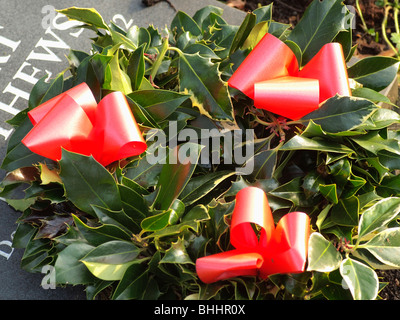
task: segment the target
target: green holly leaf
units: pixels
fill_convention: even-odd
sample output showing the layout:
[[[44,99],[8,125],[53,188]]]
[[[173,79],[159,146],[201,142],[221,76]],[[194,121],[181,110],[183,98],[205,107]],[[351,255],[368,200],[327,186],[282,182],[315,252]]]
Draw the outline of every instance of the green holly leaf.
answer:
[[[193,105],[199,109],[200,113],[216,120],[226,120],[233,121],[233,107],[230,98],[227,85],[221,78],[221,74],[219,70],[219,63],[213,63],[210,58],[207,58],[198,54],[191,54],[181,53],[179,57],[179,85],[180,91],[186,94],[190,94],[190,98]]]
[[[167,163],[163,167],[158,182],[157,187],[158,191],[157,196],[153,204],[154,208],[167,210],[171,205],[179,196],[189,181],[195,169],[203,146],[189,142],[178,146],[170,152]]]
[[[65,15],[70,19],[79,21],[84,22],[84,23],[97,28],[109,30],[109,28],[102,17],[96,9],[92,8],[87,8],[71,7],[69,8],[64,9],[60,10],[56,10],[59,12]]]
[[[380,91],[387,87],[395,78],[398,70],[399,64],[398,59],[389,57],[378,56],[374,57],[367,57],[359,61],[353,65],[348,69],[348,76],[353,79],[360,83],[365,87],[372,89],[376,91]]]
[[[332,243],[324,238],[320,233],[315,232],[311,234],[309,241],[308,254],[308,264],[307,271],[312,271],[313,270],[321,272],[330,272],[338,269],[341,263],[342,259],[341,255]]]
[[[141,260],[136,259],[140,252],[140,249],[130,242],[116,240],[107,242],[95,248],[82,258],[81,260],[91,273],[98,278],[105,280],[121,280],[125,272],[132,264],[139,263]]]
[[[178,93],[173,91],[167,90],[157,89],[159,90],[140,90],[129,94],[129,98],[131,99],[141,107],[145,109],[151,116],[158,123],[170,116],[178,107],[190,97],[189,95]]]
[[[197,36],[201,35],[202,31],[197,23],[189,15],[184,12],[180,11],[178,11],[171,23],[171,30],[173,30],[176,34],[180,34],[182,32],[189,31],[192,35]]]
[[[358,235],[360,240],[365,236],[385,225],[396,217],[400,211],[400,198],[396,197],[390,198],[385,198],[379,201],[375,204],[364,211],[361,216],[358,227]]]
[[[382,231],[377,234],[370,240],[366,243],[359,247],[365,248],[371,253],[380,261],[386,265],[392,266],[394,268],[400,268],[400,228],[389,228]]]
[[[135,91],[139,89],[142,83],[144,77],[145,71],[144,50],[144,46],[142,45],[132,52],[131,56],[130,54],[127,70],[126,72],[130,79],[131,83],[132,91]]]
[[[340,266],[340,273],[342,276],[345,283],[349,289],[352,295],[355,300],[373,300],[377,297],[379,285],[379,280],[377,275],[375,271],[364,264],[358,261],[348,258],[343,260]]]
[[[112,297],[112,300],[121,300],[140,299],[144,294],[148,281],[148,273],[145,268],[142,264],[133,264],[127,268]]]
[[[288,39],[298,44],[303,53],[301,66],[305,64],[321,49],[323,45],[333,40],[340,31],[344,30],[344,22],[346,18],[346,10],[343,10],[343,5],[341,0],[323,0],[321,1],[313,1],[307,8],[302,18],[289,35]]]
[[[126,95],[132,92],[131,80],[127,73],[121,68],[119,60],[119,50],[116,51],[106,68],[105,72],[103,88],[114,91],[120,91]]]
[[[56,282],[60,284],[70,284],[75,285],[92,283],[95,278],[80,260],[81,259],[94,249],[94,247],[86,243],[81,242],[77,242],[71,244],[59,253],[56,261],[55,266]]]
[[[99,163],[93,157],[89,157],[64,150],[62,152],[62,159],[59,161],[61,170],[60,176],[64,185],[66,195],[79,209],[92,215],[96,215],[91,205],[95,205],[117,211],[122,209],[122,205],[120,196],[116,182],[108,170]]]
[[[303,117],[300,121],[307,120],[312,120],[315,124],[320,125],[323,130],[329,133],[339,133],[356,129],[364,123],[372,114],[378,110],[378,107],[372,102],[366,99],[342,96],[337,95],[329,99],[319,108]]]
[[[166,251],[164,256],[161,260],[160,263],[188,264],[194,264],[194,263],[191,259],[186,251],[185,245],[184,244],[184,240],[180,238],[178,238],[177,242],[173,242],[171,243],[171,247],[167,250]]]

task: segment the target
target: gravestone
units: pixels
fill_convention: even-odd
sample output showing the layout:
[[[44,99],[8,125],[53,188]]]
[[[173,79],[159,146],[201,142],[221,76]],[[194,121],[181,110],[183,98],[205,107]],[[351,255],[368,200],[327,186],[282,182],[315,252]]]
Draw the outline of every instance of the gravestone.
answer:
[[[89,52],[91,45],[90,38],[94,36],[93,31],[81,28],[73,21],[68,21],[66,17],[53,11],[73,6],[80,7],[93,7],[102,15],[107,22],[112,21],[126,30],[131,26],[135,25],[146,27],[151,24],[160,29],[170,24],[176,12],[174,8],[192,15],[199,9],[207,5],[215,5],[224,9],[224,17],[228,23],[239,25],[244,17],[245,13],[215,0],[171,0],[172,6],[165,2],[161,2],[151,7],[144,6],[141,0],[98,1],[94,0],[0,0],[1,7],[0,16],[0,161],[4,158],[8,139],[12,132],[12,127],[4,122],[20,111],[26,108],[30,92],[35,83],[44,76],[53,77],[64,70],[68,65],[66,57],[70,48]],[[46,299],[63,300],[72,300],[85,299],[84,287],[51,288],[48,283],[49,270],[45,269],[41,273],[33,274],[22,270],[20,266],[23,250],[11,248],[12,238],[17,226],[16,221],[21,213],[15,211],[4,202],[0,200],[0,300],[42,300]],[[0,178],[4,178],[5,172],[0,171]]]

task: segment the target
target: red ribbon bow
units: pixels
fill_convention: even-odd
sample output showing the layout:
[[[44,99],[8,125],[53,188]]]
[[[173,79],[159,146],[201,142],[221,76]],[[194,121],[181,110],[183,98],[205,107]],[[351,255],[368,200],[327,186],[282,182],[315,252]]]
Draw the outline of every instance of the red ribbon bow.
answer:
[[[210,283],[233,277],[247,275],[258,275],[263,278],[267,278],[270,274],[283,273],[295,273],[304,272],[307,256],[310,222],[308,215],[302,212],[291,212],[282,217],[276,227],[276,229],[266,195],[263,190],[255,187],[247,187],[237,193],[235,206],[232,215],[230,234],[231,243],[236,249],[200,258],[196,262],[196,270],[199,277],[204,283]],[[253,223],[261,227],[259,241],[251,225]]]
[[[254,105],[259,108],[264,109],[291,119],[296,120],[317,109],[320,103],[337,94],[347,96],[351,96],[346,65],[341,45],[337,43],[329,43],[323,46],[319,52],[300,70],[295,54],[287,45],[277,38],[270,34],[266,34],[253,49],[228,81],[229,86],[238,89],[254,101]]]
[[[25,137],[22,141],[31,151],[48,158],[55,160],[61,160],[62,148],[72,152],[93,156],[99,162],[105,166],[114,161],[140,154],[146,150],[147,146],[125,97],[121,92],[113,92],[106,95],[98,105],[87,83],[82,83],[57,96],[27,113],[34,127]]]

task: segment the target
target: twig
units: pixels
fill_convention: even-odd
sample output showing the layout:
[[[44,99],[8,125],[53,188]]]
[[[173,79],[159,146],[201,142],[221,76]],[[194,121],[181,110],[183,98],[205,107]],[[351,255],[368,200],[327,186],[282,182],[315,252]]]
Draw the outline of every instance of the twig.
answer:
[[[174,5],[172,4],[170,0],[163,0],[168,3],[175,12],[179,12],[178,11]]]
[[[293,10],[297,12],[303,12],[304,10],[300,8],[296,8],[280,0],[276,0],[276,2],[280,3],[283,7],[284,6],[289,9]]]
[[[142,0],[142,3],[146,5],[147,6],[151,6],[159,2],[164,1],[168,3],[171,7],[176,12],[178,11],[171,1],[169,0]]]
[[[360,18],[362,23],[362,27],[364,30],[364,31],[368,33],[368,28],[365,21],[362,11],[359,4],[359,0],[356,0],[356,6],[358,13],[358,14]]]
[[[389,39],[388,39],[386,31],[387,22],[389,14],[390,8],[391,8],[389,4],[388,6],[387,0],[384,0],[384,6],[385,12],[384,17],[382,21],[382,34],[385,41],[388,45],[395,53],[397,57],[399,56],[399,52],[398,51],[393,45]]]

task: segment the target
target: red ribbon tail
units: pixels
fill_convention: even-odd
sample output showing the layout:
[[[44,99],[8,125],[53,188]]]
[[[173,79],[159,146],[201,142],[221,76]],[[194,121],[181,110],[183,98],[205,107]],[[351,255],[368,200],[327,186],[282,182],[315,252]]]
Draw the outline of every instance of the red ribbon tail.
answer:
[[[196,264],[196,270],[200,280],[206,283],[210,283],[238,276],[253,276],[257,275],[259,269],[263,263],[263,257],[259,254],[255,252],[248,252],[240,250],[233,250],[216,254],[197,259]]]
[[[264,263],[260,270],[260,276],[264,278],[268,277],[268,275],[279,273],[297,273],[304,272],[307,259],[308,245],[310,225],[310,220],[308,215],[302,212],[291,212],[282,217],[277,226],[272,240],[266,248],[263,254],[264,259]]]

